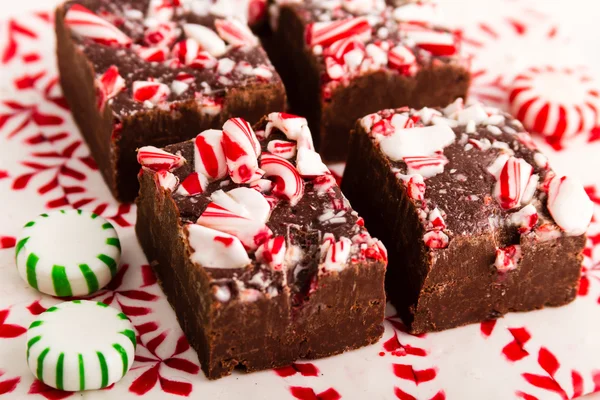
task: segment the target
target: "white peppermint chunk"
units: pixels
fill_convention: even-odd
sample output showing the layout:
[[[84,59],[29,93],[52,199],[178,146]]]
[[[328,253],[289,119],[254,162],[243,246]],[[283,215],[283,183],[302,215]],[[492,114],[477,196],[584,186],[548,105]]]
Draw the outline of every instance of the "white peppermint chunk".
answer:
[[[226,52],[226,43],[220,38],[216,32],[209,28],[202,25],[189,23],[183,25],[183,29],[187,37],[192,38],[200,44],[202,48],[215,57],[220,57]]]
[[[251,263],[247,253],[239,239],[232,235],[199,225],[194,224],[190,224],[186,226],[188,234],[188,243],[192,250],[190,257],[192,261],[206,268],[218,268],[229,269],[242,268]]]
[[[433,154],[438,151],[442,151],[445,147],[453,143],[456,138],[455,134],[449,126],[443,125],[432,125],[434,126],[419,127],[404,129],[398,129],[391,135],[383,138],[380,142],[381,149],[387,157],[394,161],[398,161],[405,157],[418,156],[428,156]]]
[[[564,230],[566,234],[574,236],[584,234],[593,216],[593,204],[586,193],[583,187],[576,179],[564,176],[555,176],[550,183],[548,191],[548,202],[547,206],[556,223]]]

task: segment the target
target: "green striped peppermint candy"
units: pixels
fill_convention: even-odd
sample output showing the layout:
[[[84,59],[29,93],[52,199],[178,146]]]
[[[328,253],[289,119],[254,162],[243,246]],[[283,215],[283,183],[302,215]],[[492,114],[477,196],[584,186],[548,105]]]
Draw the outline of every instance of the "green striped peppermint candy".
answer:
[[[50,308],[31,324],[27,333],[27,360],[30,370],[41,382],[60,390],[73,391],[101,389],[118,381],[127,373],[134,361],[136,342],[133,326],[126,315],[103,303],[83,300],[69,301]]]
[[[94,293],[109,283],[118,271],[121,249],[117,233],[112,225],[105,219],[88,211],[78,210],[61,210],[42,215],[26,224],[16,246],[16,264],[21,277],[32,287],[41,292],[58,297],[75,296],[82,296]]]

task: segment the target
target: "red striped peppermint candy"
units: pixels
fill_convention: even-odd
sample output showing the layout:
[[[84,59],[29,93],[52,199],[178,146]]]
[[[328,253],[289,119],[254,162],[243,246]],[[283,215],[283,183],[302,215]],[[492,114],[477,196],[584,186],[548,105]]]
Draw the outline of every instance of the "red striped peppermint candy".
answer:
[[[516,269],[520,260],[522,256],[521,245],[512,245],[504,248],[498,248],[496,251],[496,257],[494,265],[499,272],[504,273]]]
[[[413,73],[415,69],[416,65],[416,58],[412,51],[406,47],[402,45],[398,45],[389,50],[388,55],[388,66],[393,69],[400,71],[404,75],[409,75]]]
[[[166,100],[170,93],[170,90],[168,86],[162,83],[154,81],[135,81],[132,86],[133,92],[133,99],[139,102],[149,102],[155,105],[162,101]]]
[[[261,158],[260,167],[265,173],[265,177],[273,180],[274,184],[272,192],[275,195],[289,200],[292,206],[296,205],[302,197],[304,193],[304,181],[294,166],[288,161],[278,156],[268,153],[264,153]]]
[[[426,233],[423,237],[426,246],[433,249],[442,249],[447,247],[449,243],[449,239],[447,235],[443,232],[439,230],[434,230]]]
[[[498,202],[503,209],[511,209],[520,205],[523,194],[532,175],[533,167],[524,160],[511,156],[504,164],[497,177],[497,181],[494,190],[494,194]]]
[[[281,157],[289,160],[289,159],[293,158],[296,154],[296,144],[292,142],[281,140],[271,140],[267,146],[267,150],[271,153]]]
[[[169,52],[166,47],[137,47],[136,51],[139,57],[146,61],[153,62],[162,62],[166,60]]]
[[[223,131],[211,129],[203,132],[196,136],[194,143],[194,153],[195,171],[208,177],[212,180],[221,179],[227,175],[227,163],[222,144],[223,136]]]
[[[81,37],[92,40],[95,42],[106,45],[112,45],[129,46],[133,41],[124,33],[107,21],[98,16],[88,9],[78,4],[73,4],[66,13],[64,22],[75,34]]]
[[[313,186],[318,193],[324,193],[328,191],[337,185],[336,181],[332,174],[328,173],[323,175],[317,176],[313,181]]]
[[[138,150],[137,157],[138,163],[144,167],[157,171],[164,170],[170,171],[181,166],[186,162],[185,158],[177,154],[173,154],[152,146],[144,146]]]
[[[254,181],[249,184],[249,187],[262,193],[267,193],[271,191],[273,187],[273,182],[267,179],[259,179]]]
[[[402,180],[406,188],[407,194],[411,199],[419,201],[423,201],[425,193],[426,187],[424,180],[422,176],[418,174],[412,175],[407,175],[397,174],[397,177]]]
[[[567,68],[558,68],[550,66],[539,68],[531,68],[516,77],[511,87],[509,99],[511,111],[523,124],[527,129],[547,136],[557,141],[590,130],[598,124],[600,108],[600,90],[597,84],[584,72]]]
[[[340,271],[347,265],[352,245],[352,241],[345,237],[341,237],[339,241],[336,241],[334,235],[330,233],[326,233],[324,236],[323,243],[320,250],[323,258],[321,264],[321,265],[325,271]]]
[[[172,55],[178,59],[183,65],[190,65],[198,56],[201,50],[201,48],[198,42],[192,39],[188,38],[189,39],[182,40],[176,43],[172,50]]]
[[[536,225],[538,221],[538,214],[536,208],[531,204],[529,204],[517,212],[513,213],[510,217],[510,222],[517,227],[519,233],[524,234],[530,232]]]
[[[328,46],[341,39],[357,36],[364,41],[370,38],[372,29],[366,17],[355,17],[350,19],[324,22],[316,22],[308,25],[305,34],[307,43],[311,48],[317,45]]]
[[[182,26],[187,37],[192,39],[199,43],[200,47],[205,50],[211,55],[215,57],[221,57],[226,51],[226,43],[220,38],[218,34],[211,29],[205,26],[197,24],[185,24]]]
[[[173,24],[166,23],[162,23],[145,30],[144,35],[144,43],[150,47],[165,47],[170,48],[173,43],[177,38],[180,32],[175,28]]]
[[[261,151],[260,144],[254,132],[248,122],[241,118],[230,118],[223,126],[223,147],[227,163],[229,173],[233,181],[237,183],[247,183],[260,178],[263,173],[258,167],[258,162],[257,158]]]
[[[166,170],[160,170],[155,174],[155,178],[158,186],[170,191],[174,191],[179,184],[179,179],[175,175],[170,172]]]
[[[197,55],[195,59],[190,62],[189,66],[196,69],[211,69],[218,65],[218,60],[214,57],[207,51],[200,51]]]
[[[310,149],[314,149],[311,132],[309,130],[306,118],[283,112],[274,112],[267,115],[268,122],[265,129],[265,137],[269,137],[273,128],[279,129],[289,139],[297,142],[298,147],[305,147]]]
[[[97,91],[97,100],[98,108],[102,110],[106,102],[117,95],[119,93],[125,88],[125,80],[120,75],[118,69],[115,65],[111,65],[96,81]]]
[[[215,25],[217,32],[222,39],[234,46],[254,46],[258,45],[258,40],[252,32],[244,23],[232,18],[220,19],[215,20]]]
[[[186,229],[188,242],[191,249],[190,257],[192,261],[206,268],[218,268],[225,269],[242,268],[251,263],[250,259],[240,240],[235,236],[199,225],[195,224],[187,224]]]
[[[248,218],[264,223],[268,221],[271,211],[271,207],[263,195],[255,190],[247,187],[239,187],[228,191],[218,190],[214,192],[211,196],[213,202],[241,216]]]
[[[325,56],[333,57],[336,61],[340,62],[344,62],[344,55],[352,51],[357,50],[364,52],[365,50],[365,46],[363,42],[359,40],[357,36],[351,36],[339,40],[331,44],[324,52]]]
[[[405,157],[403,159],[407,166],[407,174],[411,175],[414,174],[419,174],[425,178],[430,178],[438,174],[443,173],[444,167],[448,162],[445,156],[441,155]]]
[[[206,176],[202,174],[197,172],[193,172],[184,179],[178,189],[177,193],[183,196],[194,196],[198,194],[203,193],[208,185],[208,180]]]
[[[451,56],[457,53],[458,49],[456,43],[456,38],[452,33],[444,31],[438,31],[420,27],[416,27],[413,29],[405,32],[406,36],[411,40],[421,49],[427,51],[436,56]]]
[[[286,249],[285,236],[277,236],[268,240],[258,247],[256,254],[256,260],[267,265],[272,269],[277,271],[282,270],[285,257]]]

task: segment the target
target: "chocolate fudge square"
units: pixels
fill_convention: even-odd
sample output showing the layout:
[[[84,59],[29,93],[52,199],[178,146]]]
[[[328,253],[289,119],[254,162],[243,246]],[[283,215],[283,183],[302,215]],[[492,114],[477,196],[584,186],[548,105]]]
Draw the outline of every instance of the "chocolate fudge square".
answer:
[[[350,153],[342,184],[343,192],[365,219],[366,226],[386,244],[390,259],[386,280],[388,298],[414,333],[437,331],[498,317],[510,311],[525,311],[570,303],[577,294],[586,230],[592,216],[592,204],[581,185],[575,179],[558,175],[550,168],[547,158],[536,149],[529,135],[518,121],[496,109],[476,104],[466,107],[458,100],[444,109],[389,109],[365,116],[357,124],[351,138]]]
[[[387,254],[382,244],[368,234],[361,219],[351,207],[313,147],[306,119],[283,113],[271,113],[253,129],[241,117],[228,120],[221,130],[206,130],[191,140],[159,149],[150,146],[140,148],[138,155],[141,165],[136,232],[188,339],[198,353],[203,371],[210,380],[230,374],[235,367],[250,371],[285,366],[297,359],[325,357],[377,342],[382,334],[385,303],[384,282]]]
[[[392,5],[383,0],[278,0],[270,9],[273,31],[272,36],[265,39],[266,48],[285,84],[292,112],[307,117],[319,151],[325,161],[344,161],[347,155],[348,135],[357,118],[382,109],[399,107],[407,105],[419,108],[425,106],[445,106],[458,97],[466,97],[470,79],[466,60],[460,53],[460,35],[440,27],[434,5],[430,2],[397,2]]]
[[[192,138],[199,132],[209,128],[220,127],[231,116],[241,116],[255,124],[267,112],[283,110],[285,103],[285,91],[280,79],[256,38],[244,23],[226,15],[228,11],[209,2],[181,2],[174,0],[80,0],[67,2],[56,9],[57,51],[61,85],[76,122],[85,139],[111,191],[119,201],[133,201],[138,191],[136,149],[144,145],[163,146]],[[228,10],[237,14],[240,10]]]

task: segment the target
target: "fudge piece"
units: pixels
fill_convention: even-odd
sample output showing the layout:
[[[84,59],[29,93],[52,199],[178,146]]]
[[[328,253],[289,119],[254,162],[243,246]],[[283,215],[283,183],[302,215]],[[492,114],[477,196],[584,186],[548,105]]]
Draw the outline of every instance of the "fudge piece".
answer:
[[[241,116],[254,123],[268,112],[282,110],[285,104],[285,92],[282,83],[257,39],[242,21],[226,16],[227,8],[207,1],[181,2],[174,0],[80,0],[67,2],[56,9],[57,54],[61,85],[74,117],[112,193],[121,201],[132,201],[138,192],[136,149],[143,145],[163,146],[192,138],[200,131],[220,126],[231,116]],[[228,9],[232,13],[239,14],[239,9]]]
[[[292,111],[307,117],[319,151],[325,161],[344,161],[347,154],[348,134],[358,118],[381,109],[404,106],[445,106],[458,97],[466,97],[470,76],[464,59],[460,54],[459,34],[438,27],[434,4],[427,2],[402,2],[398,5],[389,5],[383,0],[309,0],[303,1],[277,0],[270,10],[274,33],[266,42],[266,49],[285,83]]]
[[[549,166],[547,158],[538,151],[519,121],[495,109],[476,104],[466,107],[458,100],[443,110],[425,108],[418,110],[405,108],[380,111],[362,118],[351,136],[350,153],[342,188],[373,234],[381,238],[388,248],[390,261],[386,278],[387,296],[414,333],[442,330],[497,317],[511,311],[524,311],[567,304],[576,297],[586,230],[592,216],[593,207],[582,186],[572,178],[557,175]]]
[[[241,117],[228,120],[221,130],[206,130],[192,140],[158,149],[150,146],[141,148],[137,156],[143,167],[139,176],[141,187],[138,203],[137,235],[192,346],[198,352],[203,370],[208,378],[215,379],[231,373],[237,367],[251,371],[288,365],[296,359],[325,357],[376,342],[382,335],[385,303],[384,280],[387,258],[385,248],[365,230],[363,221],[351,207],[313,147],[306,119],[283,113],[271,113],[253,129]]]

